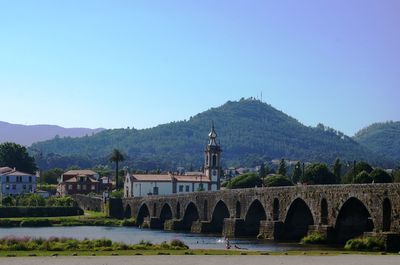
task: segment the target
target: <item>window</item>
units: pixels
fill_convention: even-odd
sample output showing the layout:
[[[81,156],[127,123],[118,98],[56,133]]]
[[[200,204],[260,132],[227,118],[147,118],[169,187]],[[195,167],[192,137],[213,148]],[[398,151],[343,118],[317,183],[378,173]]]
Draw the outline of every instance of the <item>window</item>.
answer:
[[[6,182],[9,182],[10,181],[9,176],[6,176]]]
[[[32,185],[29,185],[29,191],[30,191],[34,190],[32,189]]]
[[[7,184],[6,187],[7,191],[8,190],[10,189],[10,185]]]
[[[95,189],[95,185],[91,185],[91,190],[94,191]]]
[[[179,185],[179,192],[183,192],[183,185]]]
[[[186,185],[186,192],[189,192],[190,188],[189,185]]]
[[[159,191],[159,188],[157,187],[153,187],[153,195],[158,195]]]
[[[86,184],[83,184],[82,186],[82,190],[86,190]]]
[[[23,190],[26,190],[26,186],[27,187],[25,183],[23,186]]]
[[[77,184],[77,190],[80,190],[81,189],[81,185],[79,184]]]
[[[32,182],[32,176],[29,176],[29,182]]]
[[[12,187],[13,190],[16,190],[16,184],[13,184]]]
[[[71,184],[68,185],[68,190],[72,190],[73,189],[73,185]]]

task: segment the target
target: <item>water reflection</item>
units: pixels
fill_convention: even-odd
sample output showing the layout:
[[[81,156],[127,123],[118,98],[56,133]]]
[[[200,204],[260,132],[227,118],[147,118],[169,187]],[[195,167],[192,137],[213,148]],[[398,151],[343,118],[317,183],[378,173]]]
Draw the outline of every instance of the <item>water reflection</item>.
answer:
[[[32,228],[0,228],[0,237],[11,236],[20,236],[41,237],[45,238],[54,237],[65,237],[81,239],[87,238],[91,239],[104,238],[108,238],[116,242],[122,242],[130,244],[135,244],[143,240],[149,241],[153,243],[160,243],[164,241],[169,241],[173,239],[180,239],[192,249],[225,249],[225,242],[220,236],[212,235],[204,235],[178,232],[174,231],[165,231],[145,229],[141,229],[134,227],[123,227],[79,226],[77,227],[54,227]],[[241,239],[229,239],[232,249],[236,248],[253,250],[272,251],[279,251],[298,250],[305,249],[305,246],[298,244],[284,244],[271,241],[251,239]]]

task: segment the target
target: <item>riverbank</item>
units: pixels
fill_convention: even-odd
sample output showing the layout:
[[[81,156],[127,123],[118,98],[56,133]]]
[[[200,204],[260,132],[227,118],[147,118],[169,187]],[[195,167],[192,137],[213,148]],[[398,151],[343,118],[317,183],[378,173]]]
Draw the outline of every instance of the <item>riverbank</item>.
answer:
[[[0,251],[0,258],[27,257],[75,257],[79,256],[83,257],[100,256],[104,257],[109,256],[307,256],[311,257],[322,256],[340,256],[344,255],[373,256],[394,256],[398,258],[398,262],[400,262],[400,255],[396,253],[376,252],[348,251],[320,251],[316,250],[308,251],[296,251],[276,252],[254,251],[227,250],[207,249],[189,249],[185,250],[183,249],[178,250],[166,249],[144,249],[142,250],[139,249],[135,250],[111,250],[103,251],[105,250],[95,251],[72,251],[68,250],[64,251]]]
[[[174,265],[178,264],[183,265],[211,265],[209,264],[252,265],[277,264],[284,265],[335,265],[340,264],[363,265],[374,265],[378,264],[385,265],[399,265],[400,256],[377,256],[355,255],[316,256],[283,255],[257,256],[210,256],[204,255],[202,256],[137,256],[81,257],[66,257],[62,256],[54,257],[31,257],[9,258],[0,258],[0,265],[66,265],[95,265],[99,264],[106,265],[116,264],[123,265]]]
[[[7,218],[0,218],[0,227],[49,227],[53,226],[57,227],[66,226],[131,226],[135,224],[134,220],[130,219],[126,220],[111,218],[107,217],[104,213],[91,211],[85,211],[84,215],[71,216],[59,217],[29,217]]]

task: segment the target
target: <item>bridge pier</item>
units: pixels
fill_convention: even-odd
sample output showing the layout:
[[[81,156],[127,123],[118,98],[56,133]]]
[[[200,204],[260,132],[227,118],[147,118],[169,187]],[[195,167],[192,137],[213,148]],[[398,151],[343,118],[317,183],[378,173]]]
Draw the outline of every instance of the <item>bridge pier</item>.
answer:
[[[320,234],[325,237],[328,243],[333,243],[337,240],[336,239],[333,226],[323,225],[310,225],[308,231],[308,235],[313,234],[311,233],[316,233]]]
[[[284,223],[280,221],[269,221],[263,220],[261,221],[260,222],[260,228],[259,235],[264,239],[278,240],[282,240],[284,237]]]
[[[170,220],[165,220],[164,225],[164,230],[171,231],[177,230],[181,230],[181,224],[182,220],[180,219],[168,219]]]
[[[192,224],[191,228],[191,232],[194,233],[206,233],[210,232],[210,229],[211,223],[207,221],[194,221]]]
[[[234,237],[241,236],[243,235],[244,219],[236,218],[225,218],[223,228],[222,235],[226,237]]]

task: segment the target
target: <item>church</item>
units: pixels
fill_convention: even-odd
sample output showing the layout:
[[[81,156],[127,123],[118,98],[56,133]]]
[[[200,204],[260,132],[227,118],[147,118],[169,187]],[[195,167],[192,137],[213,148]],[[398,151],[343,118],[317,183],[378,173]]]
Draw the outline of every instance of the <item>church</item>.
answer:
[[[220,161],[221,157],[221,150],[220,146],[216,141],[217,135],[215,130],[213,122],[211,129],[208,135],[208,142],[205,148],[204,155],[204,172],[187,172],[183,174],[174,173],[162,174],[126,174],[124,184],[124,197],[139,197],[153,195],[163,195],[201,191],[215,191],[220,189],[221,165]]]

